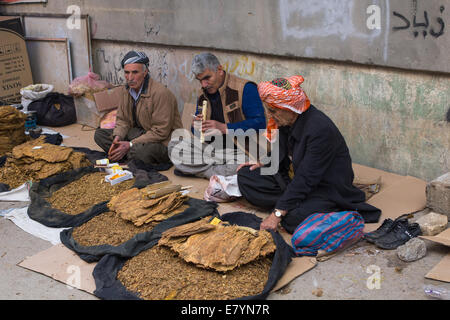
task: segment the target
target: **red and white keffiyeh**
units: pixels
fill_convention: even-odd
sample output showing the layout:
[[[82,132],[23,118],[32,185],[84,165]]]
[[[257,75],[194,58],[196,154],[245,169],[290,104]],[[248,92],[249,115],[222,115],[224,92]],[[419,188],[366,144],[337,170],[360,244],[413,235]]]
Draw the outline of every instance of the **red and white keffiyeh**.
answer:
[[[307,110],[310,105],[310,101],[300,85],[304,82],[304,78],[300,74],[286,78],[278,78],[274,80],[260,83],[258,86],[258,91],[262,101],[266,103],[269,107],[287,110],[300,114]],[[277,124],[273,118],[269,118],[266,130],[266,136],[269,141],[273,141],[274,136],[272,130],[277,129]]]

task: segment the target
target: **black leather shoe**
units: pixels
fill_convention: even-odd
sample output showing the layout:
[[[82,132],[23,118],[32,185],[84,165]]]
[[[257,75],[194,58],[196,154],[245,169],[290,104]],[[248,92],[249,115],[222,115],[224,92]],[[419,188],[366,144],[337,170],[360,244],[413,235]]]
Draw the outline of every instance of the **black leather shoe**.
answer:
[[[374,231],[365,234],[364,237],[365,240],[371,243],[373,243],[378,239],[388,233],[392,228],[394,224],[394,220],[393,220],[389,218],[384,220],[380,227]]]
[[[422,234],[419,224],[415,223],[409,224],[406,219],[404,220],[398,220],[394,222],[394,226],[392,228],[388,233],[374,241],[379,248],[390,250],[395,249],[401,245],[405,244],[409,240]]]

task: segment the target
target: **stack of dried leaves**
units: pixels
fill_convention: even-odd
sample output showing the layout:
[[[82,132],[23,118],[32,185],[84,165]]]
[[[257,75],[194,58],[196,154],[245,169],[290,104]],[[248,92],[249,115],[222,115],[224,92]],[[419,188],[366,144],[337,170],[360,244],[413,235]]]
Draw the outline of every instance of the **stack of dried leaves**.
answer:
[[[187,196],[183,196],[179,191],[171,192],[172,188],[168,189],[170,193],[166,194],[163,193],[154,198],[149,198],[149,195],[154,194],[158,194],[158,190],[165,187],[170,182],[163,182],[161,183],[156,183],[141,189],[133,188],[122,193],[112,198],[108,205],[111,210],[117,212],[122,219],[133,222],[137,226],[150,223],[158,223],[178,213],[177,209],[182,206],[187,199]]]
[[[101,214],[93,218],[80,226],[73,229],[72,236],[77,243],[83,246],[89,246],[106,245],[117,246],[129,240],[140,233],[151,231],[157,223],[156,222],[152,223],[144,224],[140,226],[136,226],[132,223],[123,219],[114,211],[110,211]],[[184,205],[174,211],[174,215],[180,213],[187,209],[188,205]]]
[[[84,246],[92,246],[105,244],[115,246],[122,244],[138,234],[152,230],[159,222],[182,212],[189,207],[183,203],[187,197],[180,196],[175,192],[152,199],[146,199],[150,196],[162,190],[170,184],[170,182],[163,182],[150,185],[140,190],[136,188],[129,189],[129,185],[126,191],[116,189],[114,195],[108,205],[112,211],[103,213],[95,217],[78,227],[73,229],[72,236],[77,243]],[[112,187],[126,186],[126,181]],[[138,213],[143,213],[135,219],[130,218]],[[149,205],[154,202],[153,206]]]
[[[25,133],[25,123],[27,116],[12,106],[0,106],[0,157],[11,151],[14,146],[24,143],[27,139]]]
[[[245,227],[227,225],[222,223],[215,225],[209,223],[210,218],[206,218],[199,221],[170,229],[164,233],[157,246],[143,252],[127,261],[119,272],[117,277],[128,290],[137,293],[142,299],[174,299],[181,300],[188,299],[195,300],[202,299],[233,299],[245,296],[256,295],[262,291],[267,281],[270,268],[272,263],[271,254],[275,251],[276,247],[270,234],[266,231],[258,231]]]
[[[8,184],[11,188],[15,188],[30,180],[35,182],[53,175],[91,165],[84,153],[76,152],[71,148],[49,144],[44,142],[44,136],[27,142],[13,148],[11,153],[7,153],[7,159],[5,165],[0,170],[0,182]]]
[[[68,184],[52,193],[50,197],[46,199],[52,206],[52,207],[65,213],[75,215],[83,212],[98,203],[111,200],[111,198],[131,188],[134,183],[135,179],[127,180],[114,185],[112,185],[104,180],[107,173],[103,172],[94,172],[92,173],[87,173],[80,178]]]
[[[157,245],[169,247],[183,259],[188,262],[192,262],[199,267],[208,268],[223,272],[228,271],[262,257],[266,256],[275,251],[276,247],[270,233],[265,230],[258,231],[251,228],[220,223],[216,225],[210,224],[206,218],[198,221],[170,229],[164,233]]]

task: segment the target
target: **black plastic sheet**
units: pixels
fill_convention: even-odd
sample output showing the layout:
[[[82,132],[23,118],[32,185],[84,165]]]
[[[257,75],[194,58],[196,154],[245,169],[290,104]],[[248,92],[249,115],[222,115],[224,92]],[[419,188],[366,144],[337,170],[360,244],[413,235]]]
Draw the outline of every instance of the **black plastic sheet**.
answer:
[[[142,299],[132,292],[128,291],[122,283],[117,279],[117,275],[127,260],[133,257],[113,254],[108,254],[100,259],[93,271],[93,274],[96,285],[95,295],[100,298],[110,300],[138,300]],[[270,268],[268,280],[265,285],[263,291],[256,295],[242,297],[236,300],[258,300],[265,299],[281,277],[294,256],[293,249],[284,240],[278,232],[270,232],[276,245],[276,250],[274,254],[271,268]],[[221,221],[227,221],[231,224],[250,227],[258,230],[262,219],[252,214],[241,212],[232,212],[220,216]],[[151,248],[156,245],[159,239],[152,239],[137,252],[134,256],[143,251]]]

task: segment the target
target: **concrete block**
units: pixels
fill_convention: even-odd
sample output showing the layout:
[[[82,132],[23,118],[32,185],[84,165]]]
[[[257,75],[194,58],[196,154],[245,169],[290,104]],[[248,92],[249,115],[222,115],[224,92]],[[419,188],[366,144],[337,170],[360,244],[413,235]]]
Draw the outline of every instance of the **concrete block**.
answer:
[[[447,173],[428,183],[426,189],[427,207],[438,213],[444,214],[448,217],[450,217],[450,172]]]
[[[433,212],[431,212],[421,217],[416,221],[419,225],[424,236],[433,236],[438,234],[447,229],[448,221],[448,216],[440,214]]]

